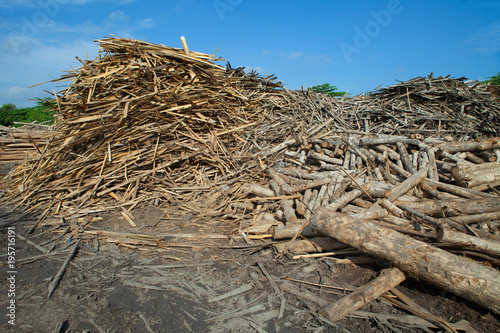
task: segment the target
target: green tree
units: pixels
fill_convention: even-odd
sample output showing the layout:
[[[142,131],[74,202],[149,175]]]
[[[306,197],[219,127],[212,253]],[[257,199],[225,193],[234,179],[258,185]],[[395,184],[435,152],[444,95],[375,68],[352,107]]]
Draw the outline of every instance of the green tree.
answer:
[[[53,101],[49,99],[37,99],[37,106],[33,107],[21,108],[17,108],[13,103],[3,104],[0,108],[0,125],[7,126],[13,126],[15,122],[20,122],[27,123],[31,122],[36,121],[40,123],[48,121],[53,121],[54,110],[53,107]]]
[[[338,87],[330,85],[329,83],[324,83],[326,84],[317,85],[309,88],[307,89],[312,90],[317,92],[326,94],[331,97],[346,97],[347,93],[345,92],[338,91]]]
[[[487,80],[483,81],[483,83],[490,83],[491,85],[495,85],[500,86],[500,72],[497,73],[497,74],[488,78]]]
[[[15,120],[18,116],[19,112],[17,108],[14,104],[10,103],[6,104],[3,104],[1,108],[0,109],[0,125],[7,126],[12,126]]]

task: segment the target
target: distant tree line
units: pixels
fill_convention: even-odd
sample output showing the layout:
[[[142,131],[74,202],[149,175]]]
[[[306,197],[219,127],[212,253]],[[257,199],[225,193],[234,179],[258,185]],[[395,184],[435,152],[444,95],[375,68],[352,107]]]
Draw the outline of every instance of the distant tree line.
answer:
[[[497,74],[488,78],[487,80],[483,81],[483,83],[488,83],[492,85],[495,85],[500,86],[500,72],[497,73]]]
[[[327,83],[319,85],[317,85],[313,86],[307,89],[312,90],[321,93],[323,93],[331,97],[347,97],[347,92],[340,91],[339,92],[337,87]]]
[[[35,121],[39,123],[46,122],[52,122],[54,113],[53,107],[53,102],[49,99],[37,99],[37,105],[33,107],[17,108],[16,105],[11,103],[3,104],[0,109],[0,125],[7,126],[17,126],[13,123],[17,122],[28,123]]]

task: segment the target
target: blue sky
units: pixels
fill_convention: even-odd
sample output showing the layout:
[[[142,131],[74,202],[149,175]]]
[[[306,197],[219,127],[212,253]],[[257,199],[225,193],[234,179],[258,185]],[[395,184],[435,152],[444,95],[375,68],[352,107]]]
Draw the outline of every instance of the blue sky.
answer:
[[[386,86],[418,76],[425,76],[430,73],[481,80],[500,72],[500,0],[439,0],[328,1],[194,0],[154,1],[124,0],[1,0],[0,8],[0,104],[14,103],[19,107],[35,105],[29,98],[49,96],[45,91],[59,90],[64,86],[50,84],[28,89],[28,86],[60,77],[65,71],[80,67],[75,57],[94,59],[99,46],[93,41],[112,34],[182,48],[180,36],[185,36],[190,50],[212,54],[217,49],[217,55],[229,61],[233,67],[240,66],[255,70],[264,75],[275,74],[290,90],[330,82],[341,90],[356,94],[370,91],[380,85]]]

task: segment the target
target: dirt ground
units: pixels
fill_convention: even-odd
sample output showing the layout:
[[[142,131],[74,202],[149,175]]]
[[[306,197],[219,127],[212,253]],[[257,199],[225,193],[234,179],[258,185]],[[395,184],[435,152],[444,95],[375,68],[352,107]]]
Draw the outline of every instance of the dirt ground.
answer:
[[[181,233],[198,234],[199,238],[169,239],[175,246],[162,249],[152,247],[148,250],[130,249],[107,242],[88,239],[81,241],[76,256],[72,259],[53,294],[47,299],[48,288],[76,240],[59,237],[47,227],[38,228],[31,234],[26,233],[36,220],[37,216],[23,216],[19,213],[9,213],[5,208],[0,211],[0,243],[2,263],[0,274],[5,282],[8,276],[7,253],[8,244],[7,227],[14,226],[16,234],[15,326],[9,325],[6,313],[9,300],[8,285],[3,283],[0,294],[1,318],[0,332],[292,332],[438,332],[442,329],[402,323],[393,318],[408,318],[409,314],[380,299],[371,303],[346,319],[332,323],[316,314],[321,305],[333,302],[351,289],[364,284],[376,276],[381,267],[373,264],[364,266],[340,264],[329,258],[292,260],[288,257],[278,257],[272,247],[260,241],[249,245],[239,239],[203,239],[204,232],[216,233],[219,226],[185,216],[163,220],[164,211],[152,206],[142,206],[132,212],[139,223],[135,229],[130,227],[120,214],[112,213],[95,214],[96,220],[87,229],[149,233],[157,235]],[[500,319],[483,309],[423,282],[409,279],[397,287],[425,309],[451,323],[461,322],[465,332],[500,332]],[[48,249],[54,248],[45,255],[22,239],[20,235]]]

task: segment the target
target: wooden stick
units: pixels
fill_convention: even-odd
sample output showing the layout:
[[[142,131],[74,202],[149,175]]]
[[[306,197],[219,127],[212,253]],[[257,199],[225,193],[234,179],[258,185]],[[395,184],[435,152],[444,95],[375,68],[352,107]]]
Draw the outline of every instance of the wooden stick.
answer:
[[[459,186],[444,183],[427,179],[423,181],[430,186],[435,186],[439,189],[458,196],[466,198],[471,198],[475,199],[483,197],[484,198],[497,198],[498,196],[487,193],[477,191]]]
[[[405,280],[405,275],[397,268],[392,268],[384,269],[377,278],[362,286],[357,288],[348,295],[341,298],[331,305],[327,307],[320,309],[319,312],[322,316],[333,322],[340,320],[344,318],[351,313],[359,309],[363,306],[369,303],[385,293]]]
[[[263,197],[275,197],[275,194],[273,190],[268,189],[256,184],[244,184],[242,188],[243,188],[244,191]]]
[[[436,159],[434,149],[429,147],[426,150],[428,158],[429,165],[428,172],[428,177],[434,181],[438,181],[438,172],[436,163]]]
[[[456,222],[458,223],[467,224],[480,223],[490,221],[495,221],[500,219],[500,211],[496,211],[498,212],[493,212],[480,214],[464,215],[460,215],[446,218],[448,219],[446,220],[451,220]]]
[[[355,199],[361,196],[363,193],[360,189],[355,189],[351,191],[346,193],[341,197],[328,205],[326,207],[333,210],[337,210],[342,208],[350,202]]]
[[[312,157],[320,161],[323,161],[332,164],[338,165],[342,165],[343,163],[344,162],[340,159],[330,157],[323,154],[318,153],[311,151],[310,154]]]
[[[297,218],[295,214],[295,212],[292,206],[293,206],[293,201],[289,199],[288,200],[284,200],[282,205],[283,209],[285,222],[293,222],[297,220]]]
[[[393,189],[386,194],[388,201],[393,202],[401,196],[405,194],[417,185],[424,179],[426,178],[427,174],[427,169],[423,170],[420,170],[407,179],[402,183],[398,186]]]
[[[301,184],[295,185],[286,185],[282,187],[283,191],[288,194],[292,194],[297,192],[301,192],[311,188],[311,189],[317,187],[330,183],[331,179],[318,179],[320,180],[308,181],[307,181]]]
[[[408,153],[403,143],[401,142],[397,142],[396,144],[398,149],[401,160],[406,169],[413,174],[417,171],[414,165],[411,161],[409,157]]]
[[[444,243],[450,243],[454,245],[467,247],[481,252],[484,251],[487,253],[495,253],[496,255],[500,255],[500,241],[494,240],[483,239],[478,237],[468,235],[460,232],[456,232],[451,230],[445,229],[439,229],[437,236],[437,241]]]
[[[452,154],[457,152],[468,151],[481,151],[495,149],[500,148],[500,138],[494,138],[481,142],[470,141],[456,142],[445,142],[438,144],[433,145],[435,148],[444,150]]]
[[[283,227],[274,228],[272,232],[273,236],[273,239],[277,240],[284,239],[290,239],[294,237],[300,230],[305,220],[298,220],[289,226]],[[306,225],[300,233],[303,237],[308,237],[321,236],[317,233],[312,231],[309,225]]]
[[[78,240],[69,252],[68,256],[63,264],[60,268],[56,275],[52,280],[48,287],[48,293],[47,298],[50,298],[53,292],[54,292],[58,285],[69,263],[77,251],[80,243],[80,240]]]
[[[279,253],[284,253],[287,249],[291,254],[306,253],[315,253],[319,252],[332,251],[346,248],[348,246],[340,242],[336,241],[329,237],[313,237],[306,239],[300,240],[296,240],[290,245],[288,241],[275,244],[274,243],[274,247],[278,250]]]
[[[500,185],[500,162],[490,162],[492,163],[474,164],[466,164],[458,163],[451,171],[454,179],[459,185],[481,191],[489,188],[489,186],[494,187]]]
[[[436,200],[403,201],[398,201],[394,203],[398,205],[400,204],[428,215],[438,215],[443,216],[444,213],[449,216],[479,214],[490,212],[496,212],[500,211],[500,198],[483,198],[479,199],[458,199]]]
[[[17,234],[17,237],[24,241],[28,244],[34,247],[41,252],[45,254],[51,252],[45,248],[44,247],[37,244],[26,238],[20,234]]]

